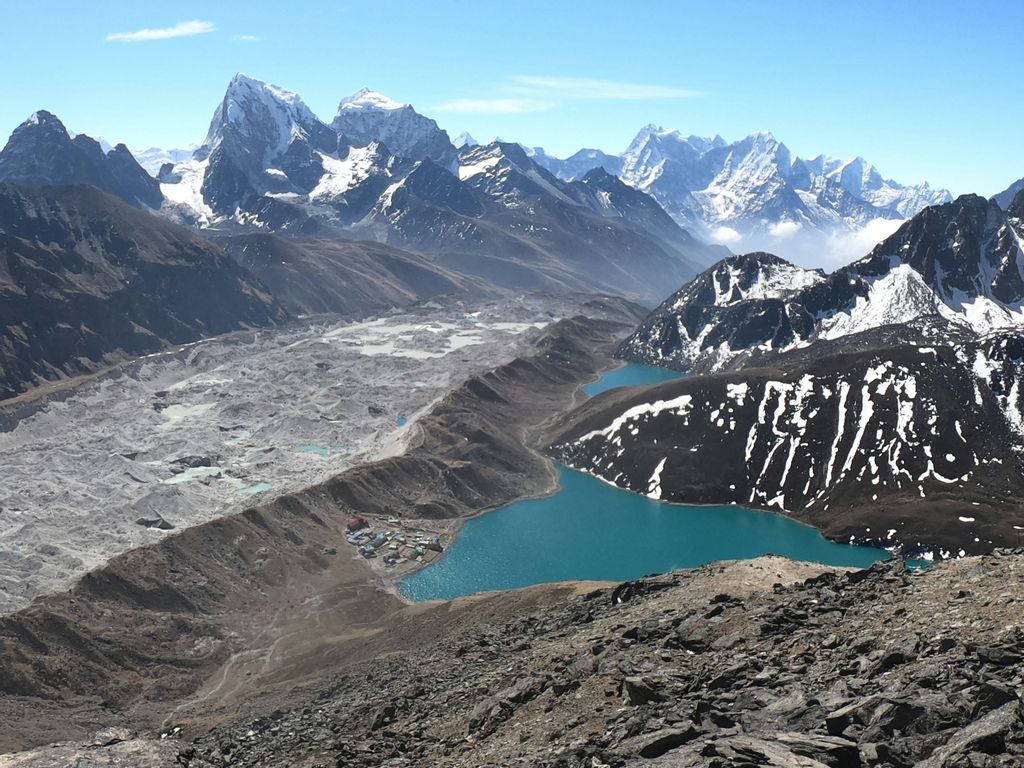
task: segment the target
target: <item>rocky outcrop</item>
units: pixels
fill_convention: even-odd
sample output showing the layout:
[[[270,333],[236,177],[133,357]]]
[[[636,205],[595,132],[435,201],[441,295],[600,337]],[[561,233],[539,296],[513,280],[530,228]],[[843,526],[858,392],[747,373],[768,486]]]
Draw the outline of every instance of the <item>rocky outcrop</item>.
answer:
[[[385,765],[591,767],[596,766],[706,766],[769,765],[783,768],[905,766],[1011,766],[1024,759],[1021,594],[1012,587],[1024,579],[1024,550],[953,562],[912,574],[896,561],[849,573],[773,558],[716,565],[630,583],[626,601],[621,589],[602,588],[552,603],[517,614],[455,627],[434,642],[352,666],[269,712],[216,730],[180,747],[185,765]],[[500,615],[499,602],[523,596],[508,593],[487,598],[487,608]],[[450,622],[463,612],[453,605]]]

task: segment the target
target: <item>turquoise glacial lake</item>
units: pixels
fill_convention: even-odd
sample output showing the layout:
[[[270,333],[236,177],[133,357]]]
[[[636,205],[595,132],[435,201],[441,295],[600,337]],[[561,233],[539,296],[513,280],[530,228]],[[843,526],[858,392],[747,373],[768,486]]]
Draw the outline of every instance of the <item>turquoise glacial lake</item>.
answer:
[[[653,366],[628,364],[624,366],[606,373],[598,380],[582,387],[585,393],[592,396],[604,391],[620,387],[653,384],[677,379],[687,376],[683,373]]]
[[[890,556],[885,550],[835,543],[824,538],[816,529],[774,514],[731,506],[687,506],[664,503],[611,486],[591,476],[559,466],[560,490],[550,497],[520,501],[467,521],[444,558],[404,578],[400,590],[413,600],[449,599],[475,592],[513,588],[565,580],[627,580],[650,574],[698,566],[716,560],[750,558],[772,553],[831,565],[863,567]],[[634,371],[620,374],[619,382],[653,374]],[[645,379],[632,384],[654,383]]]

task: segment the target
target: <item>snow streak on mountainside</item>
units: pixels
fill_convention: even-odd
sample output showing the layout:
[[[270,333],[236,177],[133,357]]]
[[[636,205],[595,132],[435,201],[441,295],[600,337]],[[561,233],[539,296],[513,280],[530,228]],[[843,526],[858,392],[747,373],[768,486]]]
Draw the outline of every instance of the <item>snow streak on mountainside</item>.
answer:
[[[770,369],[748,369],[726,375],[694,377],[663,385],[596,397],[568,418],[554,441],[554,452],[563,462],[620,486],[662,500],[686,503],[733,503],[783,511],[817,526],[835,538],[903,549],[904,554],[950,557],[1015,543],[1019,494],[1023,491],[1021,457],[1024,453],[1024,404],[1018,383],[1024,372],[1024,336],[1014,331],[959,348],[905,345],[816,358],[810,361],[781,359]]]
[[[800,260],[820,264],[828,252],[837,261],[851,245],[870,245],[855,236],[867,228],[866,236],[877,239],[892,232],[882,222],[908,219],[926,206],[951,201],[948,191],[932,188],[926,183],[906,187],[884,177],[861,157],[845,162],[821,155],[809,160],[797,157],[770,133],[757,133],[730,144],[718,136],[711,138],[688,136],[651,125],[644,127],[619,157],[608,156],[597,150],[583,150],[565,161],[539,154],[538,161],[562,178],[576,178],[589,167],[602,167],[621,176],[628,183],[650,194],[681,224],[699,235],[743,251],[784,246]]]
[[[871,332],[906,341],[948,340],[952,337],[975,338],[997,330],[1024,327],[1024,194],[1020,194],[1006,211],[978,196],[964,196],[951,203],[925,209],[862,259],[827,276],[817,271],[803,270],[775,256],[761,253],[732,257],[710,268],[661,305],[619,349],[623,358],[690,370],[716,370],[825,341],[835,344],[855,334]]]

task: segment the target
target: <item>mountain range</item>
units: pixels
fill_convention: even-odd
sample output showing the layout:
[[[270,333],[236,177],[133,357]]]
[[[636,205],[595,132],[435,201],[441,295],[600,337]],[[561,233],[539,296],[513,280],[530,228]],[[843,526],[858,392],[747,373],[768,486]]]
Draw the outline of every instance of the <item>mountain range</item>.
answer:
[[[234,78],[210,125],[206,139],[192,158],[161,175],[165,214],[219,232],[258,230],[371,239],[428,254],[442,265],[506,288],[559,291],[596,289],[652,298],[663,289],[662,274],[685,280],[720,252],[691,236],[660,210],[656,203],[613,178],[563,182],[535,164],[518,145],[495,143],[482,147],[465,143],[458,151],[434,121],[367,89],[343,100],[331,126],[319,120],[295,94],[241,75]]]
[[[1024,322],[1024,194],[1019,193],[1004,211],[995,201],[968,194],[952,202],[925,209],[861,259],[830,274],[803,269],[771,254],[757,253],[727,258],[710,268],[661,304],[619,350],[625,358],[688,370],[715,370],[737,366],[820,342],[838,343],[852,337],[863,347],[862,334],[898,336],[904,341],[924,344],[957,338],[979,338],[994,331],[1021,327]]]
[[[798,157],[770,133],[757,133],[730,143],[718,137],[683,136],[679,131],[649,125],[640,130],[625,152],[615,156],[591,149],[582,150],[562,161],[535,149],[533,157],[559,177],[571,180],[597,166],[617,175],[631,185],[652,195],[679,223],[699,235],[729,243],[765,235],[775,236],[804,229],[821,232],[858,229],[874,219],[906,219],[927,206],[951,201],[949,191],[931,188],[927,183],[905,186],[885,178],[861,156],[846,162],[822,155],[809,160]]]
[[[875,221],[905,219],[927,205],[949,201],[949,193],[923,184],[904,186],[887,179],[861,157],[845,163],[822,155],[808,161],[795,156],[769,133],[755,134],[732,144],[717,136],[707,139],[646,125],[620,156],[586,148],[564,160],[497,140],[482,150],[468,133],[452,139],[436,122],[407,105],[365,88],[342,100],[330,124],[317,117],[295,93],[241,74],[231,80],[201,145],[185,160],[186,151],[151,148],[137,155],[146,170],[160,179],[158,191],[114,152],[89,151],[95,178],[17,162],[17,157],[39,158],[35,116],[17,129],[0,158],[0,179],[15,183],[92,183],[132,203],[156,209],[182,223],[223,233],[254,230],[371,239],[426,253],[510,288],[615,290],[650,300],[663,298],[663,281],[644,277],[678,259],[667,279],[682,281],[722,254],[704,244],[715,241],[734,246],[801,233],[854,232]],[[579,187],[597,169],[652,198],[678,225],[674,232],[662,221],[651,239],[645,223]],[[594,269],[582,271],[573,264],[576,254],[563,243],[583,241],[600,251],[602,242],[617,242],[616,253],[604,255],[605,264],[617,264],[624,249],[631,263],[624,274],[593,282]],[[503,195],[489,194],[482,186],[509,186],[510,180],[496,178],[508,164],[520,169],[513,178],[530,188]],[[522,218],[530,212],[520,203],[531,196],[553,215],[541,228]],[[482,151],[504,154],[508,163],[479,166]],[[104,166],[115,166],[123,179],[113,184]],[[624,283],[625,275],[640,276],[639,283]]]

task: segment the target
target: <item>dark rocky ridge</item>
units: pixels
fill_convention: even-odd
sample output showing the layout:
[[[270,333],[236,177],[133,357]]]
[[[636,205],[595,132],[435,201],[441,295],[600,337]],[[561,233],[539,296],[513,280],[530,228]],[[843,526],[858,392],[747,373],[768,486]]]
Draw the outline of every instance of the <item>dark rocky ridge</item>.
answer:
[[[909,556],[926,551],[939,556],[982,552],[1016,543],[1024,524],[1021,452],[1024,409],[1015,383],[1024,372],[1024,339],[1010,333],[963,347],[890,346],[822,356],[802,352],[778,358],[775,367],[693,377],[652,387],[613,391],[596,397],[562,419],[553,432],[551,452],[563,462],[631,490],[679,503],[738,504],[779,511],[815,526],[831,538],[894,547]]]
[[[106,154],[98,142],[83,134],[72,137],[58,118],[46,111],[39,111],[14,130],[0,156],[0,182],[31,186],[92,185],[138,207],[159,208],[163,199],[158,183],[138,163],[124,144],[119,144]]]
[[[270,290],[276,300],[292,315],[331,313],[365,315],[444,294],[464,294],[487,295],[489,288],[449,271],[416,254],[379,243],[319,238],[287,238],[265,233],[240,235],[213,239],[237,262]]]
[[[579,182],[563,183],[532,161],[518,145],[497,143],[462,150],[460,167],[486,169],[459,178],[429,160],[420,163],[382,199],[363,225],[390,243],[431,254],[442,265],[508,289],[560,292],[598,291],[651,300],[663,297],[665,283],[687,279],[723,250],[703,244],[673,222],[652,199],[600,171]]]
[[[40,383],[95,371],[112,363],[197,339],[244,328],[268,326],[286,320],[287,314],[255,279],[218,248],[180,226],[134,208],[92,187],[32,189],[0,185],[0,399],[12,396]]]
[[[390,619],[402,604],[381,589],[378,578],[344,544],[345,527],[352,513],[434,519],[464,516],[549,488],[553,482],[547,462],[529,447],[540,424],[574,398],[577,386],[605,364],[614,342],[642,313],[635,307],[613,299],[592,303],[592,317],[561,321],[536,340],[536,352],[472,379],[450,393],[417,426],[421,437],[402,455],[352,469],[320,485],[238,514],[177,532],[155,545],[128,552],[89,574],[70,591],[38,598],[27,608],[0,618],[0,749],[21,748],[53,740],[59,734],[81,736],[97,726],[127,721],[152,729],[178,705],[180,717],[218,718],[269,678],[314,675],[327,663],[340,663],[367,651],[366,638],[386,631],[405,636]],[[204,681],[237,653],[239,664],[252,654],[263,659],[260,642],[271,642],[280,664],[261,665],[251,680],[239,670],[230,685],[216,687],[217,696],[197,693]],[[307,612],[311,595],[322,610]]]

